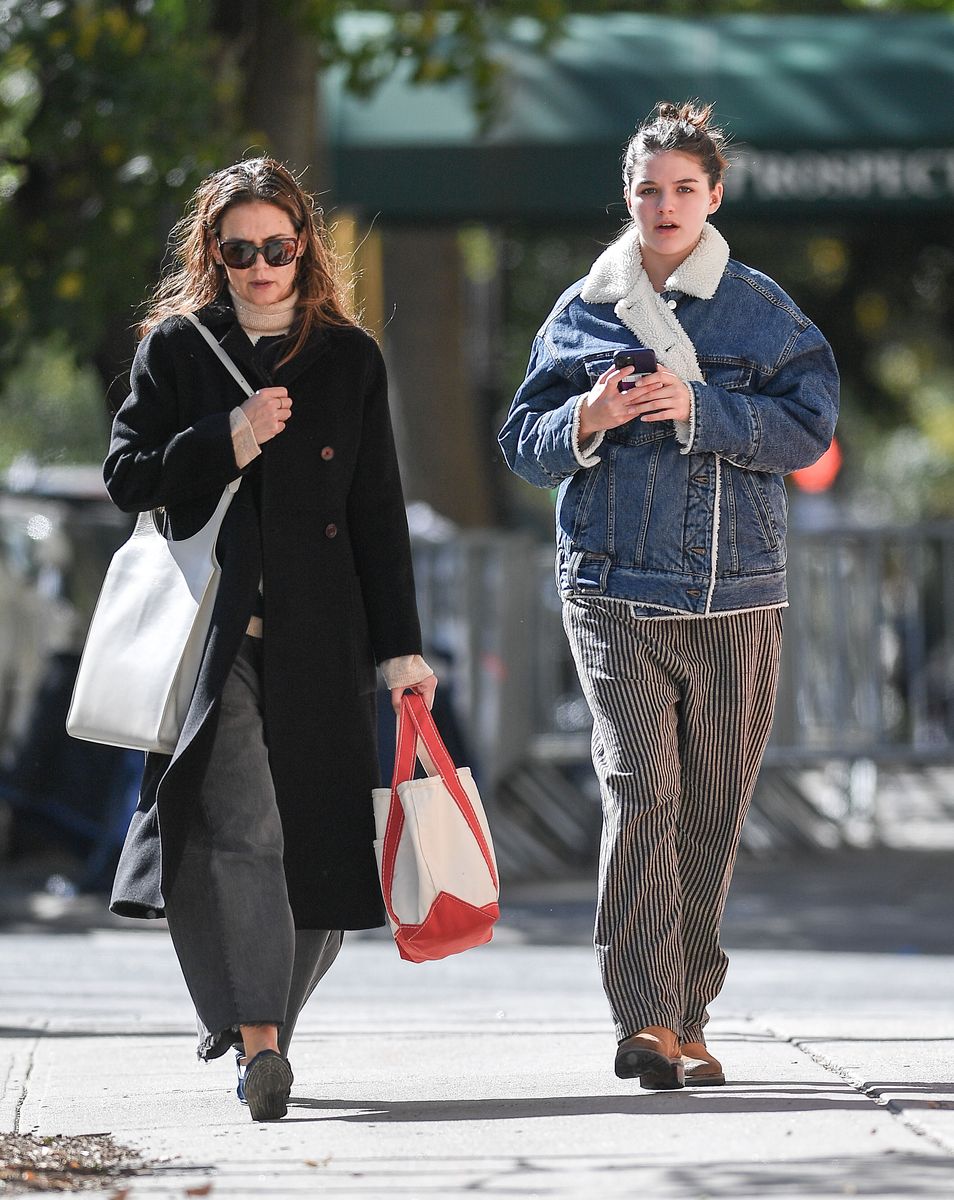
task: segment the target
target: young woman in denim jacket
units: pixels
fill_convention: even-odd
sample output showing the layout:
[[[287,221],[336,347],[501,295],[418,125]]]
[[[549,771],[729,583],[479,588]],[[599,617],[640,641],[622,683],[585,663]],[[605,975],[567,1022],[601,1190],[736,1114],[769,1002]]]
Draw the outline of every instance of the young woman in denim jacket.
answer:
[[[625,148],[623,193],[633,223],[560,298],[535,339],[528,370],[499,439],[511,469],[535,486],[557,488],[557,573],[567,634],[594,722],[593,761],[600,781],[604,816],[595,943],[617,1034],[616,1074],[654,1088],[723,1084],[724,1072],[703,1041],[709,1006],[721,989],[728,964],[718,933],[743,821],[770,732],[777,684],[785,585],[786,473],[815,462],[830,444],[837,414],[839,378],[831,350],[820,331],[770,278],[730,258],[727,243],[708,220],[723,200],[724,134],[710,124],[711,107],[660,103]],[[633,380],[633,368],[615,369],[614,352],[642,347],[654,350],[659,368]]]

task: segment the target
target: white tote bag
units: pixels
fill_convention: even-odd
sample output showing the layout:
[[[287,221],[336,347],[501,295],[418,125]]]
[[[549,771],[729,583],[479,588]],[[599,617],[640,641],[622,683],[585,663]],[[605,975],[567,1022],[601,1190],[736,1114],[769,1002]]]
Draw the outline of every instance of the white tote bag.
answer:
[[[157,528],[151,511],[140,514],[132,536],[113,556],[95,608],[77,674],[66,729],[72,737],[115,746],[172,754],[193,695],[221,572],[215,554],[215,543],[225,512],[240,481],[235,481],[225,489],[212,517],[195,536],[177,541],[168,540]]]
[[[468,767],[455,768],[422,696],[407,692],[402,699],[392,787],[372,790],[376,833],[374,845],[387,915],[401,957],[414,963],[438,959],[489,942],[499,914],[499,882],[490,831],[475,783]],[[415,758],[420,757],[429,777],[413,779]]]
[[[77,675],[66,726],[72,737],[120,747],[171,754],[175,749],[195,688],[221,574],[215,550],[222,521],[241,480],[236,479],[226,486],[211,517],[194,536],[174,541],[160,533],[152,511],[141,513],[131,536],[112,558],[93,614]],[[253,390],[212,335],[192,314],[187,314],[249,396]]]

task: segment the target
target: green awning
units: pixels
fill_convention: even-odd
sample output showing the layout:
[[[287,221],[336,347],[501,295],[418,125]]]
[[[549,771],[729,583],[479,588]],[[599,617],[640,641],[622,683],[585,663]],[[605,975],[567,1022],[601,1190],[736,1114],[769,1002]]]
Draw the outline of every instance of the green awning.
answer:
[[[628,14],[570,18],[565,36],[545,55],[535,52],[526,24],[515,23],[511,38],[498,46],[506,71],[500,115],[489,133],[481,134],[464,84],[414,86],[397,73],[367,101],[345,93],[333,72],[324,81],[324,99],[330,129],[335,202],[394,219],[592,218],[620,200],[619,158],[632,127],[661,99],[700,97],[715,102],[717,118],[731,130],[739,160],[729,176],[727,204],[749,212],[821,212],[830,208],[954,210],[954,17],[948,15],[811,17],[738,16],[691,20]]]

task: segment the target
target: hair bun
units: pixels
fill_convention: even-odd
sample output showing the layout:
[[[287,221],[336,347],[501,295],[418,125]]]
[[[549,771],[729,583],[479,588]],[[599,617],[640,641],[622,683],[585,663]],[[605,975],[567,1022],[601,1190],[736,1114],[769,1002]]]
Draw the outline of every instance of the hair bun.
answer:
[[[688,100],[679,105],[668,101],[662,101],[657,104],[647,124],[655,120],[670,121],[688,126],[717,140],[724,140],[723,130],[709,124],[715,107],[712,103],[704,104],[696,100]]]
[[[669,101],[658,101],[650,115],[637,128],[626,148],[623,159],[623,177],[628,187],[631,180],[636,161],[659,152],[676,151],[688,154],[699,160],[713,188],[721,179],[729,163],[722,150],[728,138],[722,129],[710,123],[713,115],[714,105],[696,100],[688,100],[679,104]]]

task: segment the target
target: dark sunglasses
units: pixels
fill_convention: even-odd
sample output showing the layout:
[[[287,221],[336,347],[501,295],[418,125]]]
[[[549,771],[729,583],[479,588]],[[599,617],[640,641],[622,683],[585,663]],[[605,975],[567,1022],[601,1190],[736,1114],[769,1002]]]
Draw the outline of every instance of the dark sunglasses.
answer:
[[[260,253],[270,267],[279,267],[289,265],[296,257],[298,249],[298,237],[281,237],[270,239],[260,246],[250,241],[238,239],[221,240],[217,242],[223,261],[229,268],[243,270],[251,268]]]

